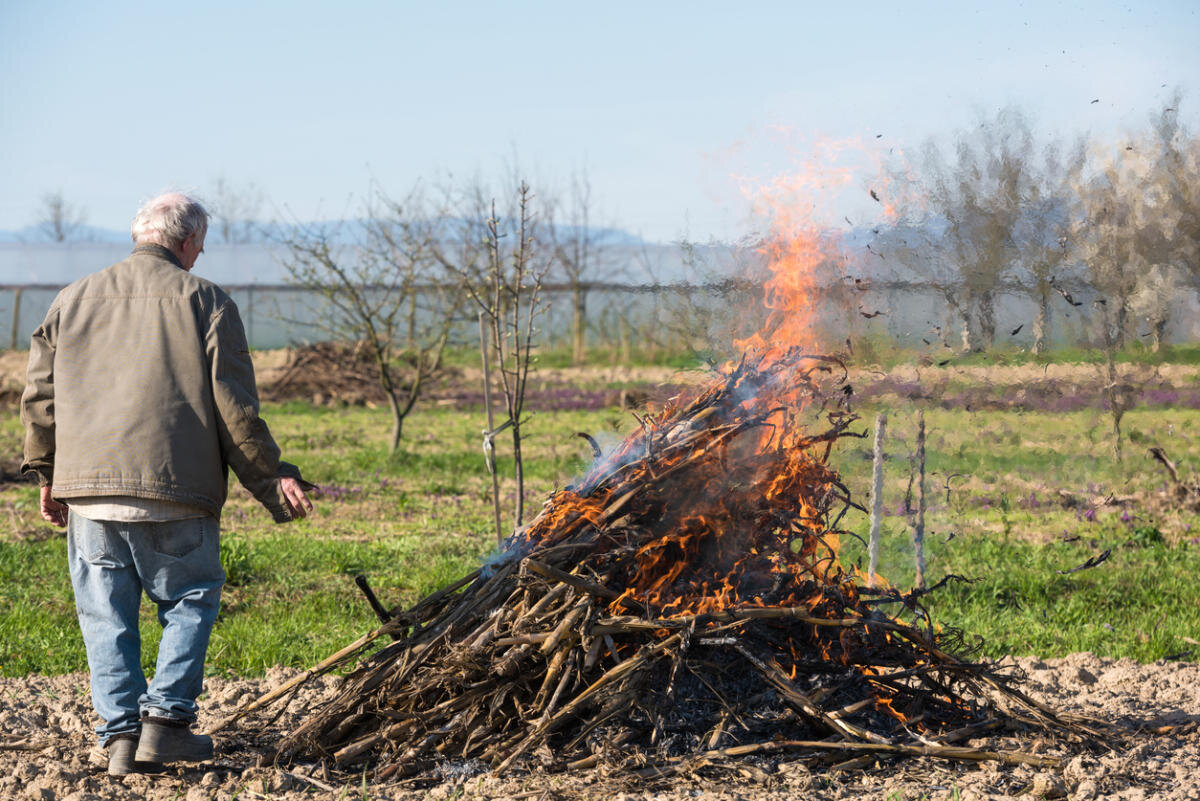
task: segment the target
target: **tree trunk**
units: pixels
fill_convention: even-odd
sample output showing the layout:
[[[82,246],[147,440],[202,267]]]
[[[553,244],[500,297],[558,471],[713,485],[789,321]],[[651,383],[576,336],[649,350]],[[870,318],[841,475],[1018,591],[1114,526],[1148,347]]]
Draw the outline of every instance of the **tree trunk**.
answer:
[[[962,352],[967,353],[974,351],[974,339],[972,333],[969,311],[965,309],[960,312],[962,330],[961,337],[962,335],[961,348]]]
[[[868,587],[876,586],[881,522],[883,514],[883,466],[884,457],[883,448],[887,419],[886,414],[881,412],[877,415],[875,427],[869,539]]]
[[[403,420],[405,412],[401,407],[393,380],[386,359],[376,351],[377,365],[380,371],[380,380],[389,404],[393,424],[389,442],[389,454],[394,455],[397,451],[402,434]]]
[[[1032,350],[1035,355],[1042,355],[1046,350],[1046,344],[1049,319],[1049,286],[1044,282],[1039,283],[1039,308],[1033,324],[1033,335],[1034,339]]]
[[[917,436],[916,451],[918,484],[917,489],[917,504],[916,517],[913,536],[915,564],[915,586],[919,589],[924,589],[926,585],[925,575],[926,567],[924,548],[926,498],[925,497],[925,421],[923,410],[919,410],[917,418]]]
[[[572,354],[573,364],[579,365],[583,363],[586,357],[586,299],[587,292],[579,282],[574,282],[573,287]]]
[[[401,410],[400,405],[394,394],[389,393],[389,405],[392,413],[393,423],[390,439],[389,449],[389,453],[394,455],[398,450],[399,444],[402,436],[402,432],[404,416]]]
[[[523,523],[524,501],[524,486],[523,463],[521,445],[520,423],[512,417],[512,432],[516,486],[516,502],[515,527],[519,528]]]
[[[1165,331],[1168,321],[1164,319],[1153,320],[1151,329],[1152,337],[1152,342],[1151,347],[1153,352],[1157,353],[1165,342]]]
[[[1121,349],[1125,347],[1128,341],[1129,310],[1124,298],[1108,301],[1116,304],[1115,316],[1116,318],[1114,334],[1115,338],[1114,345],[1117,350]]]
[[[994,348],[996,327],[995,312],[995,297],[993,292],[986,292],[980,299],[978,306],[978,318],[980,338],[980,350],[990,351]]]
[[[491,477],[494,520],[498,544],[502,544],[504,540],[500,503],[498,478],[495,461],[493,433],[495,426],[491,394],[491,373],[489,355],[490,346],[484,312],[480,311],[478,317],[483,377],[483,387],[487,426],[484,438],[485,459]]]

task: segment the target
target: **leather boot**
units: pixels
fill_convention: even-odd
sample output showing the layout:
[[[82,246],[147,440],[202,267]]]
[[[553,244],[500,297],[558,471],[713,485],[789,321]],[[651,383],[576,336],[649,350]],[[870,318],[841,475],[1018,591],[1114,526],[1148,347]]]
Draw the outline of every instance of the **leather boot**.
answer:
[[[139,741],[137,735],[127,734],[119,734],[110,738],[105,746],[108,764],[107,771],[110,776],[126,776],[135,771],[135,751],[137,750]]]
[[[144,717],[134,759],[139,762],[157,763],[206,761],[213,757],[213,744],[210,736],[192,733],[188,723],[179,720],[151,717]]]

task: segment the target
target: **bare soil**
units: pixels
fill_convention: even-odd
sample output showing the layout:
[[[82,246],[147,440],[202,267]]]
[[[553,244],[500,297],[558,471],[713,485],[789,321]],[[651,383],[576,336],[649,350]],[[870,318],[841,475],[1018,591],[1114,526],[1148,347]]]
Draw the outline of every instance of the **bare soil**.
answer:
[[[1116,733],[1103,749],[1088,752],[1075,745],[1034,737],[999,737],[974,740],[968,745],[1063,757],[1064,767],[1050,771],[988,763],[969,765],[922,758],[874,765],[865,770],[815,771],[786,758],[750,759],[706,766],[688,775],[641,786],[629,782],[627,769],[614,765],[576,774],[548,774],[536,768],[495,778],[481,765],[446,764],[442,777],[379,784],[355,775],[337,775],[318,765],[273,766],[267,757],[280,734],[298,724],[312,706],[336,689],[339,679],[327,676],[302,689],[275,722],[259,721],[217,736],[217,757],[209,763],[169,767],[162,774],[110,778],[95,751],[87,679],[84,675],[0,679],[0,799],[48,801],[251,799],[435,799],[530,798],[553,799],[747,799],[989,799],[1021,794],[1031,798],[1200,800],[1200,663],[1141,664],[1083,653],[1046,661],[1027,656],[1013,661],[1027,673],[1030,694],[1061,709],[1097,717],[1114,724]],[[295,671],[274,668],[264,680],[208,679],[199,726],[204,727],[294,675]],[[637,754],[630,754],[627,765],[638,765]]]

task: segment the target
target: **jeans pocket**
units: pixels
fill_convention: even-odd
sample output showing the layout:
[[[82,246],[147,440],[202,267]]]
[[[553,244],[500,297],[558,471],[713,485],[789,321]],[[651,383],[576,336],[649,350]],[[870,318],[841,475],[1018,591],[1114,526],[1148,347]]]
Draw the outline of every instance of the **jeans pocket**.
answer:
[[[79,526],[76,532],[77,540],[77,546],[87,562],[94,564],[98,564],[105,560],[109,555],[110,550],[108,542],[108,535],[103,524],[92,521],[86,521],[83,525]]]
[[[172,524],[159,524],[153,538],[153,548],[158,554],[176,558],[184,557],[200,546],[204,540],[204,520],[198,518],[178,521]]]

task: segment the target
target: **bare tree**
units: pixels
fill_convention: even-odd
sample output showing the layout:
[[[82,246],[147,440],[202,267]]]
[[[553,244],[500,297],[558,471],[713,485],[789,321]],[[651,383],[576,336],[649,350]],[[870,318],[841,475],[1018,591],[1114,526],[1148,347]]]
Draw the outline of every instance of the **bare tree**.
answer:
[[[445,258],[442,263],[458,275],[466,291],[480,312],[491,341],[483,346],[490,348],[505,403],[506,420],[496,429],[485,433],[485,440],[506,427],[511,431],[516,485],[515,526],[522,525],[524,514],[524,475],[522,449],[523,412],[528,378],[534,363],[533,351],[537,320],[544,310],[541,292],[552,259],[536,254],[537,221],[532,208],[533,193],[528,185],[522,180],[513,191],[515,208],[507,215],[498,215],[493,201],[486,222],[486,265],[482,284],[474,262],[458,265]],[[477,187],[466,195],[472,204],[477,204],[482,192]]]
[[[894,252],[908,267],[937,286],[949,300],[963,321],[965,349],[982,350],[993,346],[996,326],[995,311],[998,296],[1018,260],[1016,230],[1023,211],[1022,200],[1029,196],[1032,177],[1029,160],[1034,141],[1028,121],[1020,111],[1011,107],[1000,110],[994,118],[981,120],[977,129],[959,136],[949,156],[933,141],[925,145],[922,161],[921,201],[908,214],[907,245]]]
[[[392,454],[398,450],[404,423],[430,379],[440,372],[443,354],[464,301],[461,282],[455,274],[446,272],[433,254],[432,243],[437,234],[437,220],[427,215],[422,196],[416,190],[399,203],[377,190],[367,204],[363,223],[301,226],[283,241],[287,249],[285,264],[293,283],[314,293],[324,303],[314,316],[314,324],[337,340],[358,342],[373,359],[392,414],[393,426],[389,442]]]
[[[82,234],[86,219],[86,212],[66,200],[61,190],[45,194],[42,198],[37,225],[39,230],[49,241],[61,243],[76,240]]]
[[[209,196],[211,210],[213,217],[213,228],[223,244],[244,244],[260,240],[263,236],[259,219],[265,199],[263,192],[253,182],[239,188],[223,176],[216,178]]]
[[[553,275],[560,276],[569,289],[572,301],[571,346],[573,363],[582,364],[586,358],[588,284],[602,277],[608,280],[615,280],[607,232],[594,227],[594,209],[590,180],[584,172],[572,176],[566,198],[558,202],[542,203],[547,210],[542,227],[546,243],[554,257]]]
[[[1086,142],[1081,138],[1065,150],[1057,143],[1053,143],[1044,150],[1044,160],[1039,164],[1031,163],[1027,192],[1014,228],[1014,235],[1019,267],[1019,282],[1038,306],[1033,325],[1033,352],[1038,355],[1046,351],[1052,302],[1056,283],[1061,283],[1074,266],[1072,258],[1071,239],[1075,208],[1071,190],[1077,184],[1086,162]]]
[[[1114,458],[1122,459],[1122,418],[1135,403],[1136,391],[1131,374],[1117,365],[1116,354],[1134,338],[1139,314],[1147,316],[1157,342],[1165,330],[1172,292],[1172,273],[1181,255],[1187,252],[1187,243],[1178,240],[1176,229],[1182,215],[1173,203],[1170,171],[1163,156],[1164,143],[1152,135],[1138,138],[1106,155],[1098,155],[1076,184],[1081,209],[1072,238],[1089,283],[1096,294],[1088,312],[1096,329],[1096,343],[1105,356],[1102,368],[1103,391],[1112,422]],[[1076,306],[1090,307],[1064,292],[1064,299]]]
[[[1147,191],[1152,185],[1152,160],[1140,152],[1123,150],[1109,157],[1097,159],[1095,168],[1079,180],[1076,192],[1081,204],[1081,214],[1077,220],[1073,239],[1089,283],[1098,295],[1096,322],[1099,327],[1098,339],[1104,346],[1120,350],[1135,334],[1134,302],[1144,277],[1161,257],[1162,237],[1147,213]]]
[[[1135,204],[1135,223],[1145,231],[1139,239],[1145,260],[1151,266],[1140,276],[1138,289],[1131,300],[1132,311],[1147,322],[1153,350],[1157,351],[1163,343],[1172,305],[1187,282],[1200,290],[1200,141],[1183,127],[1179,120],[1180,95],[1177,91],[1164,107],[1151,116],[1149,132],[1139,140],[1126,145],[1125,154],[1139,153],[1145,162],[1142,173],[1146,183]]]
[[[1168,261],[1188,275],[1194,286],[1200,290],[1200,139],[1180,122],[1181,93],[1177,90],[1167,104],[1152,116],[1149,140],[1154,143],[1156,197],[1162,201],[1163,207],[1157,217],[1159,229],[1166,243]]]

